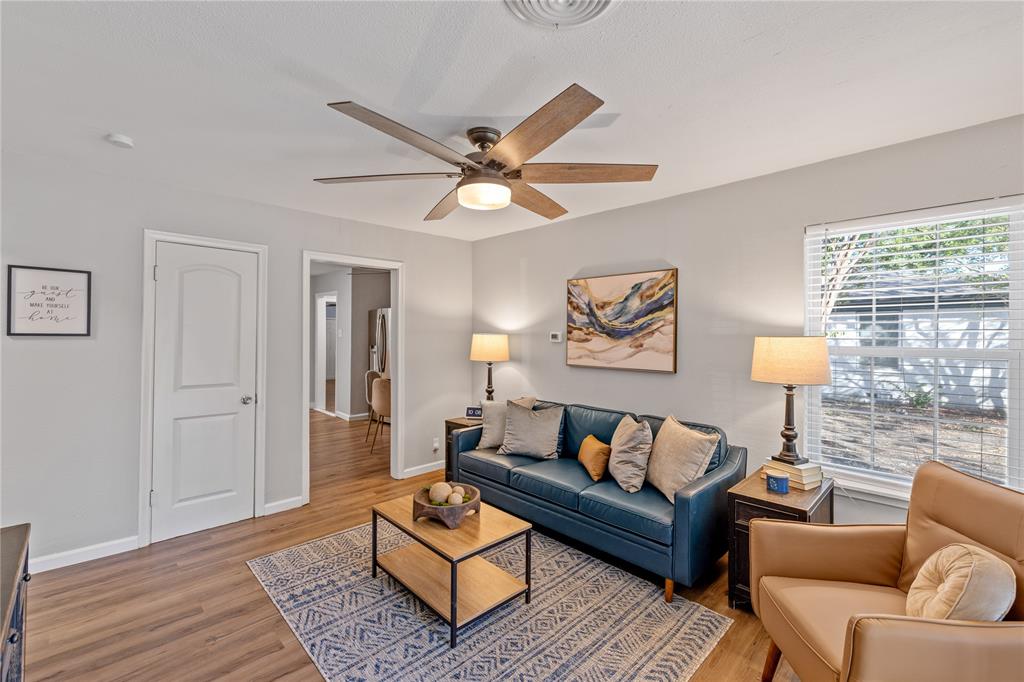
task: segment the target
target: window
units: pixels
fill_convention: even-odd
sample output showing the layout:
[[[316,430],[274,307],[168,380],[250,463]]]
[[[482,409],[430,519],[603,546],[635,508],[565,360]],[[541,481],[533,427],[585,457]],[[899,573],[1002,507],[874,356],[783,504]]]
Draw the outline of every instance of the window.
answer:
[[[1016,204],[994,201],[972,203],[942,210],[807,228],[805,243],[807,333],[829,338],[833,378],[831,386],[808,390],[805,433],[807,455],[838,473],[907,482],[924,460],[936,460],[1002,485],[1024,488],[1020,435],[1021,401],[1021,355],[1024,345],[1024,226],[1019,199]]]

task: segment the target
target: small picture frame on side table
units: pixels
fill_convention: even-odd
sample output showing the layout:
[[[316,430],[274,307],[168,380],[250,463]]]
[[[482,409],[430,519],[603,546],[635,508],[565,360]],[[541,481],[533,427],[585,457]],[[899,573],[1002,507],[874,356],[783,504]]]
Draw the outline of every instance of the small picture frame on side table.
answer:
[[[7,312],[7,335],[12,336],[91,336],[91,271],[29,266],[8,265]]]

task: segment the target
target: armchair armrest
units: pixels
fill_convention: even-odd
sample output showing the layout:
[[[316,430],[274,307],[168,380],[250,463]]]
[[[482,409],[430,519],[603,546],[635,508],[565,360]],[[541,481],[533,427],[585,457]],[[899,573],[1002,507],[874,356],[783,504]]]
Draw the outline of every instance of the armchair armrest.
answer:
[[[453,430],[451,434],[451,442],[449,446],[449,456],[453,475],[457,478],[460,469],[459,460],[459,453],[466,452],[474,449],[478,446],[482,433],[482,424],[460,429]]]
[[[743,447],[730,446],[723,462],[713,471],[698,478],[676,491],[674,499],[674,514],[672,560],[672,579],[690,586],[728,550],[728,515],[727,490],[745,477],[747,449]]]
[[[759,615],[759,593],[761,576],[773,576],[841,581],[890,586],[896,586],[902,562],[905,525],[825,525],[766,519],[752,519],[749,538],[751,603],[755,612]]]
[[[858,615],[851,618],[847,628],[841,682],[900,682],[913,679],[928,680],[932,682],[957,682],[965,680],[983,680],[1000,681],[1019,680],[1024,672],[1024,622],[986,622],[925,619],[891,615]]]

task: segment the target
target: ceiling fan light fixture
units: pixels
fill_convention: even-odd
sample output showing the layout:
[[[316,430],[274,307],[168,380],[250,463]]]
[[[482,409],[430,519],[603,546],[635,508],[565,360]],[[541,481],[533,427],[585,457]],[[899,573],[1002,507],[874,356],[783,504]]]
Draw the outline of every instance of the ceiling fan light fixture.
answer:
[[[458,201],[461,206],[476,210],[494,210],[507,207],[511,201],[511,186],[499,173],[488,170],[483,170],[479,172],[469,173],[460,180],[456,187]]]

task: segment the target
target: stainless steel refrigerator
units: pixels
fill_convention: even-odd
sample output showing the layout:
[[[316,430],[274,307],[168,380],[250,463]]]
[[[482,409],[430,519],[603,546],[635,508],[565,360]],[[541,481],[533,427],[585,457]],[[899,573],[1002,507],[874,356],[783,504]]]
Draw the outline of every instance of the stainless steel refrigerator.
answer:
[[[369,369],[380,373],[386,377],[390,377],[391,324],[391,308],[377,308],[369,311]]]

